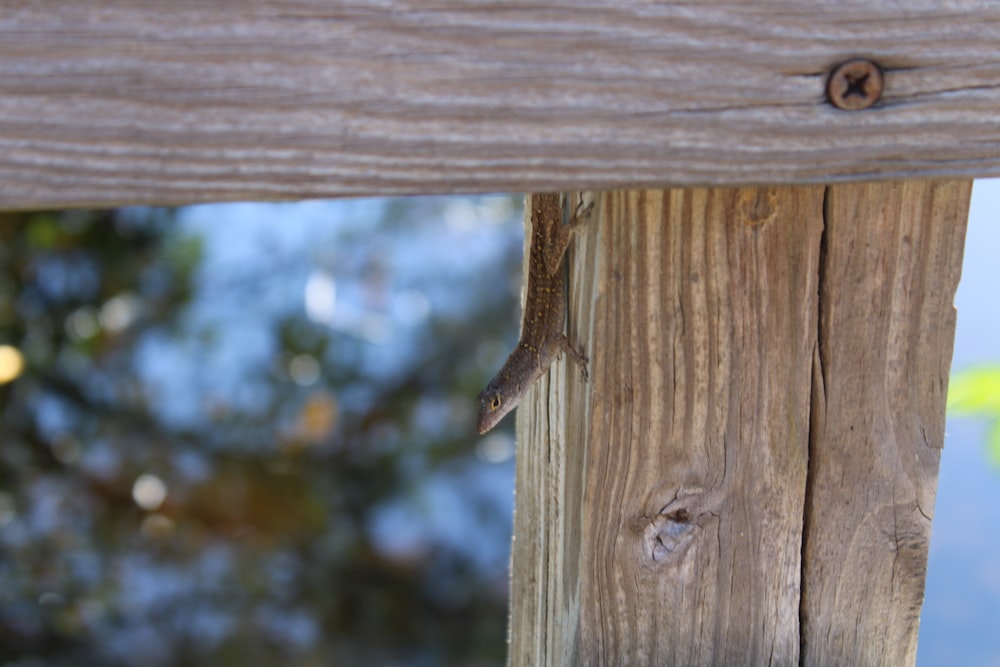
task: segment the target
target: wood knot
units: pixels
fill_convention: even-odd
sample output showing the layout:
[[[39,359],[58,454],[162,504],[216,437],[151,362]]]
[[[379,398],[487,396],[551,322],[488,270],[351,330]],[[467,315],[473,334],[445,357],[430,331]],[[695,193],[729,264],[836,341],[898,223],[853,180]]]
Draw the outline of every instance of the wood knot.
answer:
[[[778,191],[774,188],[762,187],[739,189],[736,194],[738,218],[746,225],[756,227],[764,225],[774,220],[778,209]]]
[[[647,512],[635,516],[630,522],[632,534],[636,536],[636,548],[641,565],[651,569],[658,569],[682,563],[690,547],[702,534],[705,526],[719,519],[719,507],[724,495],[719,491],[706,491],[698,485],[671,490],[666,498],[659,496],[666,501],[655,514]]]
[[[683,555],[694,539],[700,527],[692,521],[686,509],[682,508],[670,512],[658,514],[648,521],[643,532],[643,554],[650,564],[660,565],[680,560]]]

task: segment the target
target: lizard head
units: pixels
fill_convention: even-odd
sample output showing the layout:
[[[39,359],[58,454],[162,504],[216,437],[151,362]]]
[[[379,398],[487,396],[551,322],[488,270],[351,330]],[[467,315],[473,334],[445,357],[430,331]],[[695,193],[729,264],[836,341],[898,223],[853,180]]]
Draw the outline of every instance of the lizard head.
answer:
[[[497,382],[491,382],[480,394],[478,398],[478,410],[477,429],[480,434],[484,434],[490,430],[517,405],[516,396],[509,395]]]

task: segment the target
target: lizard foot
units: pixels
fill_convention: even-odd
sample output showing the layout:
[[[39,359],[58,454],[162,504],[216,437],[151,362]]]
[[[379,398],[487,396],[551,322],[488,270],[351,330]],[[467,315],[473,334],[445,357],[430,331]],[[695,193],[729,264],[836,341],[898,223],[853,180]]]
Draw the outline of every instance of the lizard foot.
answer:
[[[561,349],[572,359],[576,362],[580,369],[582,378],[586,383],[589,379],[588,365],[589,359],[573,345],[564,334],[559,341]]]

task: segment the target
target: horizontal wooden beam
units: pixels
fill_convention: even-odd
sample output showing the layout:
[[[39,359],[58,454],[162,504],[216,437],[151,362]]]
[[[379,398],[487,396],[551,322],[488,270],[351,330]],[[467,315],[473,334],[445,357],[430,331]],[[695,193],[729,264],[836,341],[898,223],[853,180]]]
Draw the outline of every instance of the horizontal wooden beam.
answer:
[[[395,0],[173,0],[168,3],[128,0],[12,0],[0,11],[0,208],[253,199],[286,199],[353,195],[658,186],[812,183],[868,179],[999,175],[1000,162],[1000,3],[778,0],[651,3],[641,0],[542,0],[530,3],[442,0],[432,3]],[[840,111],[826,102],[825,87],[830,68],[855,55],[873,59],[885,70],[885,92],[875,107],[862,111]]]

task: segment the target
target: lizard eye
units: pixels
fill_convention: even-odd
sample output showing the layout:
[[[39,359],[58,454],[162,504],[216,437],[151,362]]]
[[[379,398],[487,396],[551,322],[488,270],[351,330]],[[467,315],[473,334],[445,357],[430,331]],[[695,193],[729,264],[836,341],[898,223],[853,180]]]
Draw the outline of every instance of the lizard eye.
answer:
[[[499,408],[502,402],[500,396],[495,396],[491,399],[490,406],[491,410],[495,410]]]

